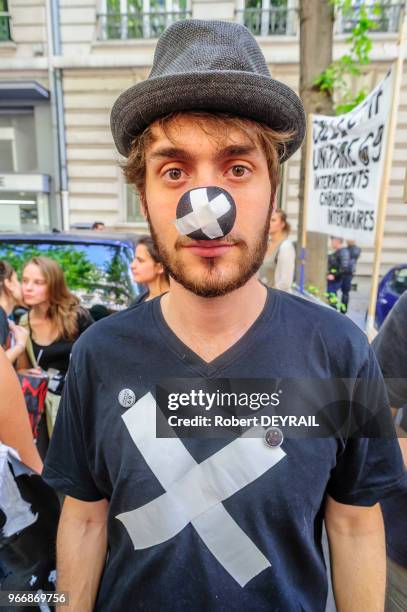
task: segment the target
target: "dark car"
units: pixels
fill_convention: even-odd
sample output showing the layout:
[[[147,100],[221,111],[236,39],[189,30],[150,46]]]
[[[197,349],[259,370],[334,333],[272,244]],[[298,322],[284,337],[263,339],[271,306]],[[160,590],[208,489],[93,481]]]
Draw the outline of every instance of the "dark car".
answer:
[[[72,233],[52,233],[32,234],[0,233],[0,259],[6,259],[20,275],[24,263],[33,257],[43,255],[57,260],[63,268],[68,287],[80,298],[82,304],[88,308],[102,305],[109,310],[119,310],[127,307],[143,289],[133,282],[130,268],[130,264],[134,257],[135,248],[138,239],[137,235],[129,234],[101,232],[78,232]]]
[[[378,329],[381,326],[387,315],[396,302],[404,291],[407,291],[407,264],[403,264],[392,268],[385,274],[379,284],[378,290],[375,321]]]

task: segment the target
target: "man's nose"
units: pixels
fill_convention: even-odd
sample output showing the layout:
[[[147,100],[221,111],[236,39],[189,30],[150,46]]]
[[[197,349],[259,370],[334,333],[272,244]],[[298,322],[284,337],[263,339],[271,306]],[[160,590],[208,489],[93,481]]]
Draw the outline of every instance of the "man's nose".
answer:
[[[219,185],[220,187],[221,177],[219,171],[214,165],[207,163],[209,164],[203,164],[199,167],[197,169],[194,176],[193,186],[192,188],[204,187],[215,186]]]

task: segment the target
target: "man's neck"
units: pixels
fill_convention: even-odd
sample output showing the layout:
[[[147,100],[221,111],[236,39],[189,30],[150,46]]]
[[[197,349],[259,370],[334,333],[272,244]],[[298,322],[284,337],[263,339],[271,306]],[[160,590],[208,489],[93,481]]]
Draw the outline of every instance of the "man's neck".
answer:
[[[246,332],[256,320],[264,308],[268,290],[254,276],[241,288],[224,296],[216,298],[204,298],[197,296],[171,279],[170,292],[161,298],[161,306],[164,318],[169,326],[178,338],[205,361],[210,362],[236,343]]]

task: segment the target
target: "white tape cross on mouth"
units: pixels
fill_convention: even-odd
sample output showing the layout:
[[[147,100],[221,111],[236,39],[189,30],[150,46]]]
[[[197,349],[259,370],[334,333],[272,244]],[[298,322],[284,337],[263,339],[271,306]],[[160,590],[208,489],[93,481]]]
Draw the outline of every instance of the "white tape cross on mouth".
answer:
[[[279,447],[271,449],[265,445],[262,437],[241,437],[230,443],[201,463],[197,463],[179,438],[156,438],[156,402],[149,392],[122,416],[131,437],[150,468],[166,492],[145,505],[117,516],[126,528],[136,550],[145,549],[162,543],[175,536],[190,523],[211,552],[228,573],[243,587],[259,573],[271,566],[269,561],[228,512],[222,502],[255,481],[285,457],[284,451]]]
[[[180,234],[185,235],[195,240],[208,240],[221,238],[229,234],[234,225],[236,217],[236,206],[233,197],[224,189],[214,186],[208,186],[208,187],[196,188],[184,193],[177,206],[175,224]]]

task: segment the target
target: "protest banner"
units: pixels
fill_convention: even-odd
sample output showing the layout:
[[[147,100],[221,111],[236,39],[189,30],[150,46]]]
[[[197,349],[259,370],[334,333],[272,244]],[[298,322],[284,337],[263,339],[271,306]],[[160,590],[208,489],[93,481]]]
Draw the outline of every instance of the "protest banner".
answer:
[[[390,71],[363,102],[347,114],[336,116],[312,115],[309,122],[311,130],[308,143],[309,149],[306,186],[307,190],[307,230],[354,240],[361,245],[370,246],[374,245],[377,215],[388,133],[388,128],[393,92],[394,71]]]
[[[387,205],[388,192],[395,140],[395,136],[397,113],[399,104],[405,48],[407,33],[407,21],[406,14],[404,13],[399,32],[398,43],[398,55],[393,69],[394,75],[394,79],[388,130],[387,147],[385,157],[383,175],[380,187],[378,218],[375,236],[374,249],[374,256],[372,276],[367,317],[365,330],[369,340],[373,339],[376,333],[375,326],[375,314],[379,279],[384,227]]]
[[[307,236],[308,230],[356,241],[360,246],[374,246],[374,257],[368,310],[365,330],[370,340],[375,336],[375,313],[390,174],[393,155],[396,121],[399,102],[407,28],[407,21],[405,13],[401,21],[397,46],[397,57],[392,69],[363,102],[347,114],[333,117],[309,114],[306,144],[306,166],[303,207],[304,222],[301,237],[301,247],[299,289],[304,294]]]

